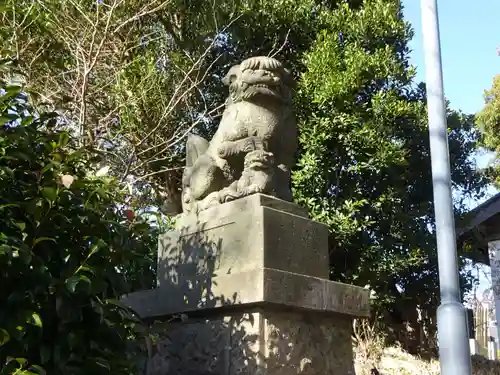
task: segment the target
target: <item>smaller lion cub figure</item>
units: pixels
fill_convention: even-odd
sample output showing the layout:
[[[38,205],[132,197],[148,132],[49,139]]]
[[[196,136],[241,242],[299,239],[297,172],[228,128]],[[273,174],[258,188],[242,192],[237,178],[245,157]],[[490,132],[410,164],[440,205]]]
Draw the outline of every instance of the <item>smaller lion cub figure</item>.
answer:
[[[212,206],[257,193],[272,195],[284,200],[291,201],[290,172],[297,148],[297,127],[291,104],[292,98],[293,80],[289,71],[275,58],[260,56],[250,58],[231,68],[222,82],[229,87],[229,94],[219,127],[210,142],[197,135],[189,135],[186,146],[186,168],[183,175],[182,203],[184,212],[199,212]]]

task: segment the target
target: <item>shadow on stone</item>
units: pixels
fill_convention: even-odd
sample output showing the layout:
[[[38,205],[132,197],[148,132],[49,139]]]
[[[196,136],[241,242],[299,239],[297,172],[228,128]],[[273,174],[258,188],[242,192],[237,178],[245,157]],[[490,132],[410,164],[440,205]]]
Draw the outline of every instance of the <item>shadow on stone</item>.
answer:
[[[354,375],[351,333],[353,316],[369,316],[369,294],[364,289],[327,280],[328,268],[326,263],[328,230],[324,225],[309,220],[302,209],[296,205],[263,195],[256,194],[207,210],[199,215],[181,217],[175,230],[165,234],[159,241],[158,286],[155,290],[137,292],[126,296],[125,302],[146,321],[169,322],[155,326],[155,339],[149,342],[148,357],[144,372],[148,375],[173,374],[325,374]]]

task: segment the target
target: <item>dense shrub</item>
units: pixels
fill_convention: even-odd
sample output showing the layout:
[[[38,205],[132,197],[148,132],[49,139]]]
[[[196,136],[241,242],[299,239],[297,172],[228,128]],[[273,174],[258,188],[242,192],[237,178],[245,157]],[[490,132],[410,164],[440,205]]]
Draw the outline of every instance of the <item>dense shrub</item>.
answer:
[[[118,302],[119,297],[135,286],[147,286],[153,279],[151,256],[156,240],[156,232],[145,222],[137,218],[123,202],[121,193],[113,179],[91,172],[96,158],[84,149],[76,149],[68,132],[57,130],[57,116],[53,114],[36,114],[19,87],[3,85],[0,94],[0,356],[0,374],[122,374],[132,374],[133,366],[127,355],[127,339],[132,337],[136,318]]]

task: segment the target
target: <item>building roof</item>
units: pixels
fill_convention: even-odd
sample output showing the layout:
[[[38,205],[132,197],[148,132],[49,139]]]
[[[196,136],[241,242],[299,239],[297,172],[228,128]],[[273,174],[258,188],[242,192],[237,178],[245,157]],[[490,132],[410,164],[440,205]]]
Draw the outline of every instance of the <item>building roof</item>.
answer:
[[[458,223],[456,232],[458,244],[461,246],[466,243],[470,246],[466,246],[468,250],[465,255],[473,261],[489,265],[488,241],[500,239],[500,192],[466,214],[464,218]]]

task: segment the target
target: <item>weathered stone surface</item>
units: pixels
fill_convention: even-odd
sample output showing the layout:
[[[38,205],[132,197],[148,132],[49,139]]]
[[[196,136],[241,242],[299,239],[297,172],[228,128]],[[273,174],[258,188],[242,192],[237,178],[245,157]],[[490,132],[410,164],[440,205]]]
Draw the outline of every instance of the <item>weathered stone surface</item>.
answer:
[[[285,375],[297,373],[311,375],[354,375],[354,367],[351,339],[352,318],[356,316],[369,316],[369,291],[359,287],[329,281],[328,252],[328,229],[323,225],[308,219],[306,212],[295,204],[264,195],[256,194],[207,209],[196,214],[183,214],[176,223],[176,229],[160,238],[158,266],[158,287],[153,290],[131,293],[123,301],[147,321],[158,319],[168,321],[173,316],[181,314],[188,317],[186,321],[169,323],[167,328],[160,331],[157,340],[149,342],[146,375],[181,374],[205,375],[209,374],[226,375],[240,374]]]
[[[216,216],[221,218],[231,216],[237,213],[252,211],[259,207],[263,206],[287,213],[306,218],[308,218],[307,209],[294,203],[275,198],[275,197],[263,194],[256,194],[250,196],[208,209],[198,213],[185,213],[176,217],[176,228],[179,229],[189,228],[194,225],[195,226],[205,222],[211,218]]]
[[[320,314],[300,312],[267,311],[260,309],[253,309],[244,313],[232,314],[211,319],[191,320],[182,324],[171,324],[166,332],[160,333],[148,364],[148,375],[180,374],[184,375],[201,374],[234,375],[238,374],[287,375],[292,374],[323,375],[354,375],[350,320],[340,316],[333,319]]]
[[[167,233],[160,241],[158,267],[158,288],[128,295],[126,302],[144,318],[166,316],[185,312],[210,309],[233,305],[281,305],[295,308],[344,314],[355,316],[367,316],[369,312],[369,292],[361,288],[334,282],[328,280],[327,228],[323,225],[308,219],[297,205],[266,196],[257,194],[207,210],[197,216],[184,216],[177,224],[181,229]]]
[[[359,287],[318,278],[273,269],[259,268],[233,274],[221,275],[209,280],[203,280],[204,276],[191,280],[190,284],[182,288],[157,288],[153,290],[143,291],[128,295],[125,301],[132,308],[143,318],[154,318],[181,313],[231,306],[235,307],[248,305],[273,306],[271,305],[286,306],[292,309],[306,309],[314,311],[335,313],[353,316],[369,316],[369,291]]]
[[[217,131],[210,142],[197,135],[188,136],[186,147],[186,166],[183,177],[182,203],[184,212],[200,212],[210,207],[257,193],[265,193],[291,202],[290,173],[297,147],[297,128],[291,105],[293,80],[291,75],[280,62],[273,58],[259,55],[245,60],[240,64],[231,68],[223,81],[229,88],[229,97],[226,102],[226,107]]]
[[[326,226],[308,219],[303,211],[299,206],[270,197],[258,194],[209,209],[199,216],[182,216],[177,224],[177,230],[166,233],[160,240],[158,257],[158,285],[165,288],[172,284],[179,285],[190,279],[198,279],[209,276],[232,274],[260,268],[269,268],[311,276],[327,278],[329,274],[328,259],[328,230]]]

